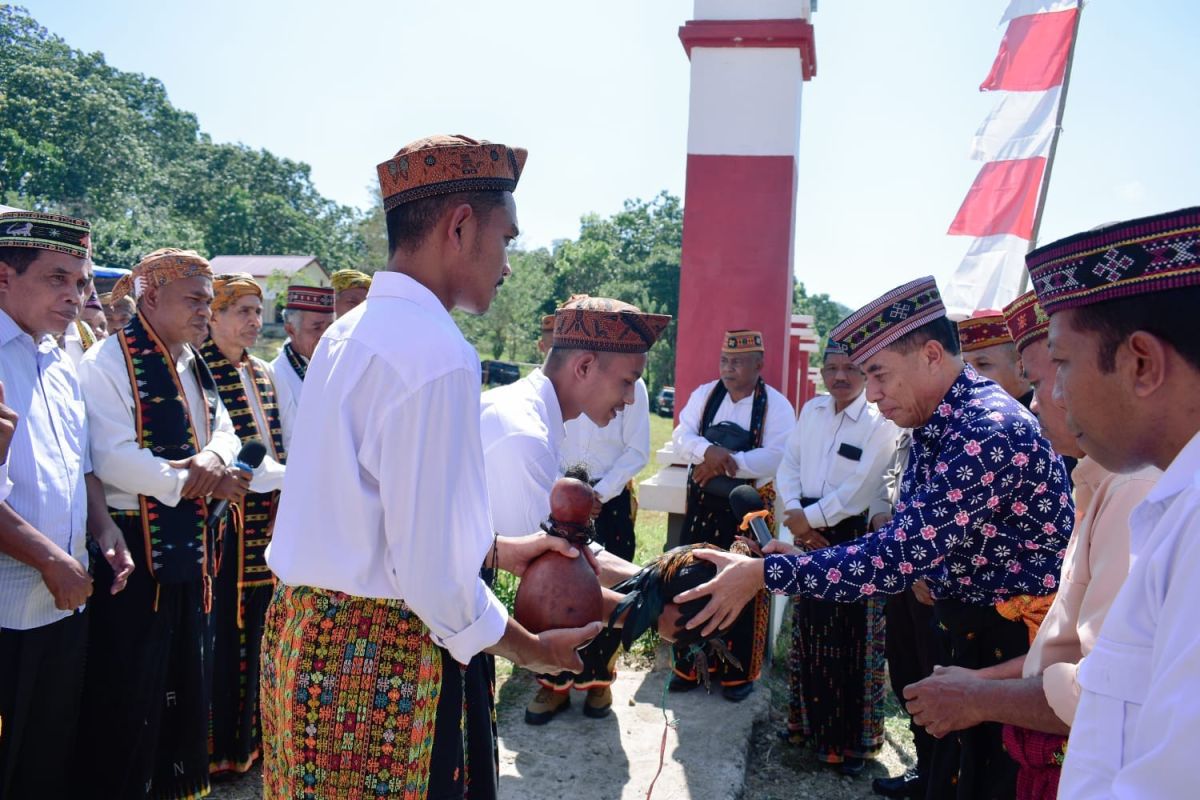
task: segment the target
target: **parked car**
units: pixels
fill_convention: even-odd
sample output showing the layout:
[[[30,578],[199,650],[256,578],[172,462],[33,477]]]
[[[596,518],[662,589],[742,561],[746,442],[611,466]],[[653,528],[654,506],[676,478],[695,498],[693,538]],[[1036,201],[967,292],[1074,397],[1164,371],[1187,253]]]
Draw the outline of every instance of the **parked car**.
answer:
[[[520,379],[520,370],[517,364],[506,362],[490,360],[485,360],[481,362],[482,381],[484,385],[505,385],[513,383]]]
[[[669,417],[673,416],[674,408],[674,388],[670,386],[665,386],[660,389],[655,399],[655,410],[660,416]]]

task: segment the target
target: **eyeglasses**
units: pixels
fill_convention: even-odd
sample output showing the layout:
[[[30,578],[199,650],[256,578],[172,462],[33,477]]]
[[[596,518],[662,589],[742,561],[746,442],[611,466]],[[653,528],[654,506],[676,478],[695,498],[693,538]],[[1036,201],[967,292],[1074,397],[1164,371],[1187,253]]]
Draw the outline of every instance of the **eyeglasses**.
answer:
[[[734,369],[750,366],[755,363],[757,359],[749,357],[740,357],[720,356],[720,367],[730,367]]]

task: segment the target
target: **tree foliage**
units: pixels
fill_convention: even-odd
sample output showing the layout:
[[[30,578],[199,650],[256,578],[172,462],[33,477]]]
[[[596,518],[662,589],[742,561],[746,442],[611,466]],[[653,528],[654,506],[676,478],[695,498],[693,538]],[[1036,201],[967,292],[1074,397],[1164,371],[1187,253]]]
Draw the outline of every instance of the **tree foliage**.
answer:
[[[313,254],[328,268],[359,266],[367,251],[357,211],[324,198],[313,185],[309,165],[241,145],[213,143],[201,130],[194,114],[173,107],[160,80],[107,66],[102,54],[79,52],[38,24],[23,8],[0,4],[0,200],[10,205],[81,216],[92,222],[97,263],[129,267],[146,252],[162,246],[188,246],[207,254]]]
[[[243,145],[213,143],[193,114],[173,107],[160,80],[111,68],[100,53],[79,52],[38,24],[24,9],[0,4],[0,203],[85,217],[92,222],[97,262],[108,266],[131,266],[146,252],[162,246],[190,247],[207,254],[312,254],[328,269],[352,267],[373,271],[388,262],[383,206],[376,190],[374,207],[364,213],[332,202],[315,190],[308,165]],[[551,249],[511,251],[512,272],[486,316],[455,315],[464,332],[483,357],[536,363],[540,318],[577,293],[620,298],[650,312],[678,315],[683,209],[680,198],[664,192],[649,200],[632,199],[613,216],[585,215],[578,239],[557,241]],[[813,315],[821,338],[850,310],[823,295],[809,295],[802,283],[795,284],[794,310]],[[646,379],[652,393],[673,380],[676,329],[673,323],[649,356]]]

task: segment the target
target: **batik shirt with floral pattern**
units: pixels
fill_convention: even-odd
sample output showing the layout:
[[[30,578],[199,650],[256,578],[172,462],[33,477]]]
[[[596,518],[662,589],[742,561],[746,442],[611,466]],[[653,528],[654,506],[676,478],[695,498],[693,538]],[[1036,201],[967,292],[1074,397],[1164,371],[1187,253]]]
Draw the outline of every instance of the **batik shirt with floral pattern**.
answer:
[[[852,542],[801,555],[770,555],[765,560],[766,585],[771,592],[847,602],[875,594],[897,594],[923,576],[937,599],[954,599],[972,605],[992,605],[1017,595],[1046,595],[1056,590],[1062,560],[1075,516],[1065,466],[1041,433],[1036,419],[997,385],[966,366],[926,424],[914,430],[912,448],[891,523]]]

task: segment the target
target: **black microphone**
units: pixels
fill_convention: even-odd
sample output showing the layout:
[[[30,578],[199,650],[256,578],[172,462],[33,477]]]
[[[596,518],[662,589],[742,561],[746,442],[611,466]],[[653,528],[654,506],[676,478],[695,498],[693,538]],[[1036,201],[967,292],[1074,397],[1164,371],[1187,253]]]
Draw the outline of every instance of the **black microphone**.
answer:
[[[260,466],[266,455],[266,448],[262,441],[255,439],[245,443],[239,452],[232,466],[242,471],[251,473]],[[221,499],[212,506],[209,513],[209,526],[216,526],[227,511],[229,503],[229,499]]]
[[[743,484],[733,489],[729,496],[730,507],[735,517],[741,518],[743,523],[748,523],[756,538],[760,547],[764,548],[771,542],[773,538],[762,516],[748,517],[755,512],[762,511],[765,507],[761,497],[754,487],[748,484]]]

